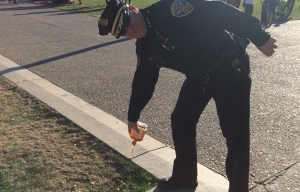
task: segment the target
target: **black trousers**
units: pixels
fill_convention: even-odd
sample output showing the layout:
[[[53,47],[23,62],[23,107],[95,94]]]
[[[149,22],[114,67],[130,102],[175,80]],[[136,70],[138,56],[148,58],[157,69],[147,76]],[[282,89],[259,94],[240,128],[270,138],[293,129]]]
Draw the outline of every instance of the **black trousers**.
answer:
[[[261,15],[261,22],[263,25],[267,25],[268,24],[267,21],[267,14],[265,10],[267,8],[264,6],[262,6]]]
[[[244,12],[249,15],[252,15],[253,13],[253,5],[251,4],[244,4]]]
[[[235,78],[232,70],[229,64],[221,67],[210,75],[208,84],[204,84],[201,80],[193,78],[187,78],[182,86],[177,103],[171,116],[172,132],[176,155],[176,159],[174,160],[172,178],[183,181],[195,181],[197,178],[197,162],[196,139],[196,128],[201,114],[210,100],[213,98],[215,102],[223,136],[225,137],[228,150],[226,162],[226,173],[230,182],[229,192],[248,192],[249,166],[250,136],[249,137],[250,95],[251,80],[249,76],[245,76],[241,78]]]

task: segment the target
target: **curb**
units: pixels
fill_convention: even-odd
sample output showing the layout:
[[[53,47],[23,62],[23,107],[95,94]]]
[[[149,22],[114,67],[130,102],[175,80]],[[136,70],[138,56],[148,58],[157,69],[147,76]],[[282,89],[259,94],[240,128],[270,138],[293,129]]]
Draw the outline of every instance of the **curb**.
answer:
[[[114,149],[127,158],[131,160],[131,141],[127,131],[127,125],[123,122],[99,109],[93,106],[44,79],[26,69],[10,60],[0,55],[0,74],[19,86],[60,113]],[[175,157],[175,150],[169,147],[149,136],[145,135],[143,142],[137,143],[134,152],[133,162],[155,176],[159,179],[169,177],[172,172],[173,161]],[[224,192],[228,190],[228,179],[198,163],[198,181],[199,185],[196,191],[199,192]],[[147,192],[158,192],[161,190],[154,188]],[[191,191],[187,189],[174,190],[175,191]]]

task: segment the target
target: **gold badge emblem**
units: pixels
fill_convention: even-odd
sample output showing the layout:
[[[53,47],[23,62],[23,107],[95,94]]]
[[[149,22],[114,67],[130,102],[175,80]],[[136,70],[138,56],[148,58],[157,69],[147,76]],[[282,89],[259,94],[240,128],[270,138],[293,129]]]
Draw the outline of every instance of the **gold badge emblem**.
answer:
[[[100,18],[98,22],[100,25],[107,26],[108,24],[108,19],[106,19]]]

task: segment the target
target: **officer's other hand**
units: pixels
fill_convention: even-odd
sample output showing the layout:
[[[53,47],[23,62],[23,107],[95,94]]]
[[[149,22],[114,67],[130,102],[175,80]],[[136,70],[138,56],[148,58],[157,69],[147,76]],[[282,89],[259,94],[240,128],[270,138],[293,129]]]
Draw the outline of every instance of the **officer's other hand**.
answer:
[[[276,47],[277,49],[276,40],[274,38],[270,37],[270,39],[263,45],[257,48],[262,52],[262,53],[269,57],[273,55],[275,52]]]
[[[137,126],[137,122],[128,122],[128,132],[130,135],[131,129],[133,129],[138,132],[139,132],[139,130]]]

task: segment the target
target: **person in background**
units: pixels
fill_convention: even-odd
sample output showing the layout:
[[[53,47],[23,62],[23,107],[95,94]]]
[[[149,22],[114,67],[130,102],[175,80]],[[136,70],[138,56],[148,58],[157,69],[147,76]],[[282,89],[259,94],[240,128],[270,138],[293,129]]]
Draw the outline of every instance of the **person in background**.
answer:
[[[245,13],[251,15],[253,14],[254,0],[244,0],[243,4],[244,10]]]
[[[117,38],[123,36],[136,39],[137,68],[134,75],[128,113],[128,132],[130,133],[132,129],[138,132],[137,123],[144,108],[150,100],[154,92],[159,76],[160,68],[165,67],[185,74],[186,78],[183,84],[174,110],[171,115],[171,127],[176,156],[171,177],[158,180],[158,188],[162,190],[172,190],[184,187],[194,189],[198,186],[197,177],[197,165],[196,132],[197,124],[202,113],[209,101],[213,98],[215,102],[220,125],[228,149],[226,163],[226,172],[229,182],[229,192],[249,192],[250,134],[249,124],[250,112],[250,94],[251,82],[249,58],[246,52],[238,46],[228,32],[236,34],[244,38],[249,38],[254,45],[265,55],[269,57],[275,53],[276,45],[276,40],[261,28],[259,20],[221,1],[181,0],[161,0],[142,10],[118,0],[110,0],[98,21],[99,35],[104,36],[110,33]]]
[[[19,4],[18,0],[13,0],[13,4],[19,5]],[[6,0],[8,4],[11,4],[10,0]]]
[[[296,0],[287,0],[287,14],[291,14],[292,11],[294,7],[295,1]],[[298,1],[299,3],[299,0]]]
[[[260,23],[261,21],[261,26],[263,29],[267,28],[268,22],[267,17],[266,6],[267,8],[266,4],[267,6],[267,0],[260,0],[262,7],[261,14],[261,18]]]
[[[278,0],[266,0],[266,8],[265,10],[267,14],[267,25],[268,27],[272,25],[274,22],[276,18],[276,8],[279,2]]]
[[[287,8],[287,1],[285,0],[280,0],[278,4],[276,9],[279,13],[284,14]]]
[[[240,0],[226,0],[226,3],[233,6],[237,8],[239,8],[240,2]]]

